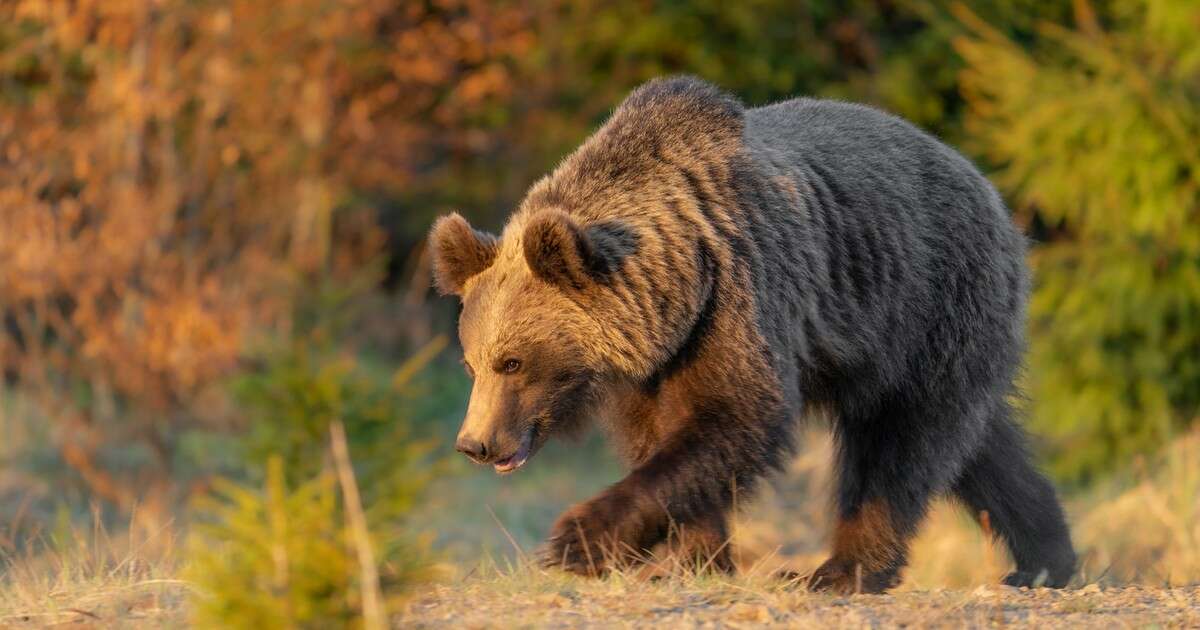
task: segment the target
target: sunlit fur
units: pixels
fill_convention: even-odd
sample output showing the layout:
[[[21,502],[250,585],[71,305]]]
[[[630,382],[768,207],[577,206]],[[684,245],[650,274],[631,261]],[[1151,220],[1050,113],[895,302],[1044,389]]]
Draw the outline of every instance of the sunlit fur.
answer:
[[[1022,355],[1026,289],[1025,244],[993,187],[958,153],[900,119],[857,105],[801,98],[753,110],[703,81],[685,77],[652,81],[632,93],[602,128],[529,192],[495,244],[454,216],[437,223],[431,238],[439,287],[464,299],[460,333],[467,361],[476,366],[478,405],[504,451],[535,417],[541,440],[602,410],[631,471],[628,477],[559,518],[546,549],[547,563],[590,575],[663,541],[669,531],[682,531],[717,568],[730,570],[725,524],[736,493],[746,493],[788,453],[794,423],[810,405],[830,409],[838,445],[838,521],[833,555],[811,582],[819,588],[883,590],[897,583],[910,541],[933,494],[953,492],[1008,543],[1018,566],[1009,583],[1065,584],[1075,565],[1068,532],[1053,489],[1031,466],[1008,402]],[[514,378],[492,369],[508,353],[520,355],[530,373]]]

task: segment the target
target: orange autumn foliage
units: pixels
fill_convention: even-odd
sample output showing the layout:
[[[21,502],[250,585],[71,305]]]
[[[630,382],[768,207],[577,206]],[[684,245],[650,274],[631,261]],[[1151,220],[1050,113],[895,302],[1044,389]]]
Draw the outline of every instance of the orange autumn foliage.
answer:
[[[270,3],[242,0],[196,3],[183,0],[22,0],[0,4],[0,368],[9,383],[50,420],[63,459],[77,469],[92,491],[128,509],[152,480],[169,478],[174,435],[188,423],[222,421],[207,409],[213,384],[236,368],[252,340],[287,326],[292,306],[307,278],[349,276],[380,252],[383,243],[366,192],[404,187],[431,146],[448,147],[462,140],[446,132],[477,105],[508,89],[503,68],[489,61],[528,46],[528,21],[518,9],[494,9],[481,0],[414,5],[377,0]],[[148,446],[154,461],[118,478],[96,460],[106,445],[132,443]]]

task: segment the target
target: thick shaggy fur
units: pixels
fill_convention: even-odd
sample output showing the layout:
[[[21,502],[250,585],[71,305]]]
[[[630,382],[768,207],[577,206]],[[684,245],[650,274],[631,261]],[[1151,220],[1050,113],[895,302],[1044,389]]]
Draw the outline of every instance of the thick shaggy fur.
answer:
[[[802,98],[747,111],[738,100],[699,80],[685,77],[652,81],[633,92],[599,131],[530,192],[497,241],[473,230],[457,214],[439,221],[432,234],[437,285],[464,298],[460,335],[477,380],[464,433],[471,455],[482,462],[544,441],[587,416],[600,416],[632,466],[628,477],[559,518],[545,553],[548,563],[590,575],[663,542],[673,530],[684,549],[720,569],[732,568],[723,542],[733,500],[786,458],[795,421],[810,406],[831,410],[838,449],[837,521],[831,558],[812,576],[816,588],[879,591],[897,584],[913,536],[933,495],[951,492],[977,515],[986,512],[992,528],[1007,544],[1018,567],[1007,583],[1064,585],[1076,561],[1054,489],[1031,465],[1009,403],[1023,351],[1023,318],[1027,289],[1026,246],[993,186],[961,155],[902,120],[863,106]]]

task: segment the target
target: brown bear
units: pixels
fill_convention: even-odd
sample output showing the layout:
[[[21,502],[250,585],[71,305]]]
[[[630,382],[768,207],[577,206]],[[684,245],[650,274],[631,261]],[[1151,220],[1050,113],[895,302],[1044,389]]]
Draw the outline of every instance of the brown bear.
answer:
[[[436,286],[461,298],[460,339],[474,387],[456,449],[504,474],[524,466],[552,436],[578,432],[594,420],[605,428],[630,466],[629,476],[560,517],[543,553],[546,564],[598,576],[669,539],[705,566],[732,571],[726,527],[735,495],[747,493],[789,454],[794,426],[808,408],[830,411],[837,447],[837,516],[830,558],[811,577],[816,588],[878,592],[897,584],[914,534],[932,497],[946,493],[989,521],[1016,561],[1006,584],[1063,586],[1072,575],[1076,560],[1055,490],[1032,466],[1010,404],[1021,359],[1027,286],[1026,244],[993,186],[960,154],[898,118],[864,106],[803,98],[747,110],[737,99],[696,78],[678,77],[648,82],[630,95],[599,130],[549,175],[533,186],[498,238],[475,230],[456,213],[438,220],[431,233]]]

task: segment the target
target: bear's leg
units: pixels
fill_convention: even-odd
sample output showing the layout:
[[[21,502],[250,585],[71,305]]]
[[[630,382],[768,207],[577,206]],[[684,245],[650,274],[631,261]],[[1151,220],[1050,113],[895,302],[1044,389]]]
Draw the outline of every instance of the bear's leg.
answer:
[[[899,583],[900,571],[906,562],[907,547],[910,534],[895,517],[895,511],[887,500],[874,499],[859,505],[846,516],[839,517],[834,530],[832,555],[808,579],[809,589],[820,591],[831,591],[845,594],[856,593],[881,593]]]
[[[981,432],[949,411],[950,405],[941,408],[891,400],[877,411],[857,415],[840,410],[834,429],[837,446],[837,519],[834,525],[831,557],[810,576],[809,587],[815,590],[827,590],[845,593],[880,593],[898,584],[907,559],[909,545],[933,495],[946,489],[958,473]]]
[[[1057,588],[1065,586],[1074,573],[1076,560],[1066,522],[1052,485],[1032,467],[1024,443],[1023,431],[1010,419],[1008,407],[994,419],[983,444],[976,454],[967,464],[953,487],[953,492],[992,532],[1006,543],[1017,569],[1003,580],[1005,584],[1016,586],[1044,585]]]
[[[660,448],[623,479],[595,497],[568,510],[556,522],[542,556],[544,564],[584,575],[603,576],[609,569],[639,562],[655,545],[669,541],[672,531],[679,532],[684,548],[676,550],[706,559],[699,569],[729,571],[734,569],[728,549],[726,522],[736,496],[747,496],[764,472],[777,466],[791,443],[787,425],[790,417],[768,393],[708,400],[694,409],[689,419]],[[741,392],[754,392],[751,384]]]

